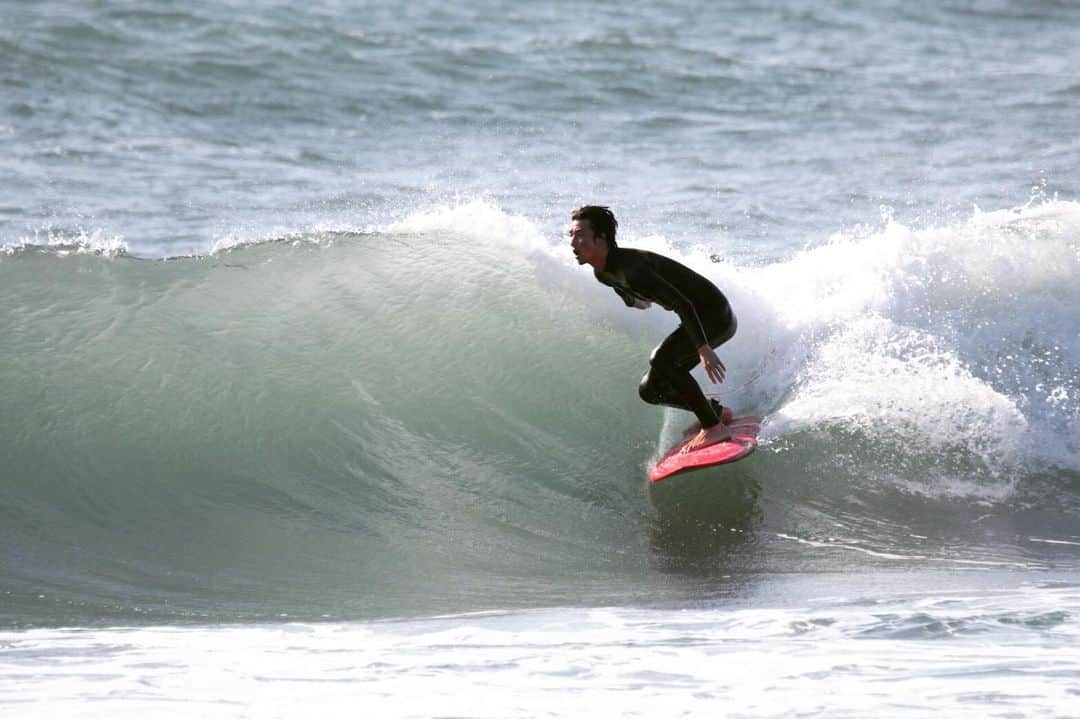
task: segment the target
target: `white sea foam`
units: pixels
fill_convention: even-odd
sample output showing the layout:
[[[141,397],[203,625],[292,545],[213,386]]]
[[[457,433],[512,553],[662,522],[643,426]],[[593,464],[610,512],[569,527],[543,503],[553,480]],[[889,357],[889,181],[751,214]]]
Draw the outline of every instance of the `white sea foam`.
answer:
[[[931,446],[958,445],[971,449],[991,463],[1008,458],[1029,460],[1033,454],[1076,467],[1079,447],[1069,429],[1075,426],[1079,407],[1068,399],[1076,381],[1080,352],[1076,342],[1080,294],[1080,204],[1057,202],[1011,211],[975,213],[967,223],[918,231],[890,222],[879,233],[839,238],[755,274],[781,325],[811,345],[806,363],[793,368],[794,396],[781,408],[779,420],[792,425],[810,425],[833,418],[861,425],[900,426]],[[1062,451],[1044,453],[1047,438]]]
[[[1078,673],[1075,589],[1032,588],[976,592],[962,587],[957,591],[867,598],[831,597],[790,608],[763,606],[725,610],[661,611],[614,609],[567,609],[462,615],[403,622],[299,624],[181,628],[55,629],[0,633],[6,684],[0,694],[0,704],[30,718],[76,713],[82,716],[272,716],[314,713],[320,716],[355,716],[358,707],[388,717],[465,716],[647,716],[736,714],[740,716],[925,716],[936,713],[969,718],[1009,710],[1054,715],[1070,712],[1073,677]]]
[[[36,230],[32,235],[24,235],[17,242],[0,246],[0,254],[11,254],[34,247],[48,247],[58,256],[65,256],[71,254],[95,254],[114,256],[128,253],[128,245],[122,236],[108,233],[102,229],[87,230],[80,227],[76,232],[68,232],[55,229]]]
[[[388,224],[376,225],[369,230],[392,234],[435,233],[450,233],[471,238],[496,246],[502,244],[517,248],[534,249],[543,246],[543,234],[536,224],[529,218],[504,211],[492,201],[484,198],[467,198],[451,204],[439,204],[413,211],[400,220]]]

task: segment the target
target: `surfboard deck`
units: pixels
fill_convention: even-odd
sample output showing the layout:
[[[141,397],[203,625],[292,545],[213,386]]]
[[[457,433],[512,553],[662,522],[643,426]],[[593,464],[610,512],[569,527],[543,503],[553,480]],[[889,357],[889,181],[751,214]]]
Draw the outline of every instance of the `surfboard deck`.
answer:
[[[735,416],[727,427],[729,431],[728,437],[717,442],[682,454],[681,450],[697,433],[700,428],[696,423],[675,446],[658,462],[647,470],[649,481],[654,483],[680,473],[733,462],[745,458],[757,448],[760,420],[752,415]]]

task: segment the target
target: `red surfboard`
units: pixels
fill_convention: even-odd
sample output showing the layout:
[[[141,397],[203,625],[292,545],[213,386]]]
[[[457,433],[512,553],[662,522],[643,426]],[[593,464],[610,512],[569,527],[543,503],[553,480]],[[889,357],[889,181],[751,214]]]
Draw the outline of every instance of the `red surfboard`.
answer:
[[[760,419],[750,416],[736,416],[728,426],[729,433],[727,437],[715,443],[681,454],[682,447],[697,434],[699,427],[695,426],[688,431],[686,436],[656,464],[649,469],[648,474],[649,481],[654,483],[679,473],[732,462],[746,457],[756,449],[758,442],[757,436],[760,429]]]

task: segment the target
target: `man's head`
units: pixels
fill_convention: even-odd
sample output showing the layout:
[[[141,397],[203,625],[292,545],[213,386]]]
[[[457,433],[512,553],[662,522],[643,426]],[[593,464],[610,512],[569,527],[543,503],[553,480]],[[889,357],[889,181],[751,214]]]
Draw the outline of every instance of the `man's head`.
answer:
[[[609,208],[601,206],[586,205],[574,210],[571,215],[572,220],[569,231],[573,251],[580,264],[588,263],[599,269],[603,267],[608,251],[616,246],[617,221]]]

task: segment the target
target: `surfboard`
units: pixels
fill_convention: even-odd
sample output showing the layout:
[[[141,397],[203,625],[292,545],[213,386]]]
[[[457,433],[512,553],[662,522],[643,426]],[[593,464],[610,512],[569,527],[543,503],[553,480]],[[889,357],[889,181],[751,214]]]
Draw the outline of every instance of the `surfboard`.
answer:
[[[733,462],[743,459],[757,448],[761,420],[752,416],[735,416],[727,427],[729,431],[728,436],[718,442],[704,446],[684,454],[680,451],[698,432],[699,426],[695,425],[686,434],[683,439],[660,460],[647,471],[650,482],[654,483],[680,473]]]

